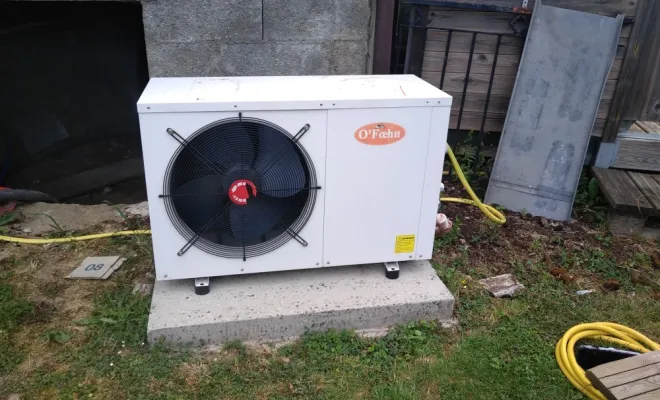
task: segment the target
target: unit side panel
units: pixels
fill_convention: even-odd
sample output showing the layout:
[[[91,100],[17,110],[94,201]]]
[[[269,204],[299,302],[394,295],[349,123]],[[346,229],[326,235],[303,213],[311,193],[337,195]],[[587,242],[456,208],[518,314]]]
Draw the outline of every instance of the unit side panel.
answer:
[[[408,108],[382,109],[328,110],[328,135],[326,173],[326,182],[324,266],[408,260],[414,258],[424,183],[431,112],[431,108]],[[401,130],[400,135],[396,138],[396,130]],[[374,137],[374,128],[378,129]]]
[[[446,149],[447,134],[451,107],[434,107],[432,111],[429,140],[427,149],[424,188],[422,193],[421,214],[419,225],[416,256],[417,259],[428,259],[432,258],[433,249],[435,234],[435,224],[440,194],[440,190],[442,182],[442,174]]]

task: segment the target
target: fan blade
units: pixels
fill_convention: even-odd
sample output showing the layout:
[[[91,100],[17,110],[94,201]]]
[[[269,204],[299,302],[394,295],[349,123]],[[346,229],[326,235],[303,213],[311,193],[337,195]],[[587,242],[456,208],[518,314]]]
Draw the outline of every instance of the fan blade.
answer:
[[[228,201],[228,195],[222,183],[223,176],[219,175],[209,175],[188,182],[180,186],[173,191],[172,196],[175,209],[179,216],[188,226],[193,232],[198,232],[206,223],[217,215],[217,214]]]
[[[306,186],[306,177],[301,158],[293,142],[284,136],[270,129],[260,130],[260,136],[259,148],[255,162],[254,167],[260,175],[262,179],[262,186],[261,191],[269,196],[282,198],[293,196]]]
[[[210,152],[209,157],[220,165],[226,170],[239,165],[252,165],[255,156],[254,149],[254,143],[249,133],[250,129],[239,122],[224,125],[220,125],[219,128],[225,128],[218,131],[218,137],[215,145],[210,147],[206,152]]]
[[[230,214],[230,225],[236,239],[240,242],[246,245],[258,244],[262,242],[262,237],[274,228],[286,215],[291,202],[284,199],[258,195],[249,200],[247,205],[232,207]]]

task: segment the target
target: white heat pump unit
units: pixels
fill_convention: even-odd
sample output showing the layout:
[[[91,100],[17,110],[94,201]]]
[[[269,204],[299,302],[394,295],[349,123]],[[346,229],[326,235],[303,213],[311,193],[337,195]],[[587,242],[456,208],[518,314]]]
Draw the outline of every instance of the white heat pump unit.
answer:
[[[208,292],[208,277],[371,263],[386,263],[387,277],[398,277],[397,262],[431,258],[452,97],[413,75],[379,76],[230,77],[224,78],[155,78],[150,81],[138,103],[157,280],[196,278],[198,293]]]

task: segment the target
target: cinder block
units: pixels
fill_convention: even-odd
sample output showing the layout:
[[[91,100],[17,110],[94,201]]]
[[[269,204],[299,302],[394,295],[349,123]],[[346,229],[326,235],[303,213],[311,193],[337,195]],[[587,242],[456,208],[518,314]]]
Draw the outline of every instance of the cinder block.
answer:
[[[369,59],[368,48],[368,43],[365,41],[333,41],[326,44],[328,50],[330,66],[330,74],[346,75],[359,74],[363,74],[367,73],[367,67]]]
[[[147,45],[151,42],[191,42],[211,40],[217,40],[225,42],[242,42],[254,40],[261,40],[262,27],[261,22],[262,13],[261,0],[200,0],[190,1],[168,0],[157,0],[155,1],[143,1],[143,20]]]
[[[192,281],[156,281],[148,325],[148,339],[151,344],[161,340],[170,345],[197,344],[220,344],[235,340],[260,343],[294,339],[308,331],[323,331],[329,329],[354,329],[360,331],[382,331],[394,325],[417,320],[450,321],[452,318],[454,299],[427,260],[401,263],[400,278],[392,280],[385,278],[383,265],[351,266],[215,278],[211,280],[211,292],[203,296],[195,296]]]
[[[264,40],[289,41],[351,40],[362,40],[366,42],[369,40],[371,9],[370,0],[336,0],[320,1],[298,0],[264,0]]]
[[[211,61],[211,67],[210,74],[214,76],[289,75],[317,75],[328,74],[330,70],[330,55],[323,44],[307,43],[259,43],[255,44],[228,44],[220,46],[222,50],[214,55]]]
[[[211,61],[219,51],[220,45],[212,41],[204,41],[192,43],[179,43],[147,41],[146,46],[150,77],[174,77],[197,76],[209,76],[212,66]]]

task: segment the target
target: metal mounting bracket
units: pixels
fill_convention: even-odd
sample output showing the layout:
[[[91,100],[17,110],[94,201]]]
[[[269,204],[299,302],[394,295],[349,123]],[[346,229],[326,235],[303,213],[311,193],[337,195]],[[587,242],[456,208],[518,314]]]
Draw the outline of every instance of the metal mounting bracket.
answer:
[[[210,281],[208,277],[203,277],[201,278],[195,278],[195,294],[200,295],[205,295],[209,293],[210,291]]]
[[[397,279],[399,276],[399,270],[400,272],[399,263],[397,262],[384,262],[384,264],[386,271],[386,277],[389,279]]]

